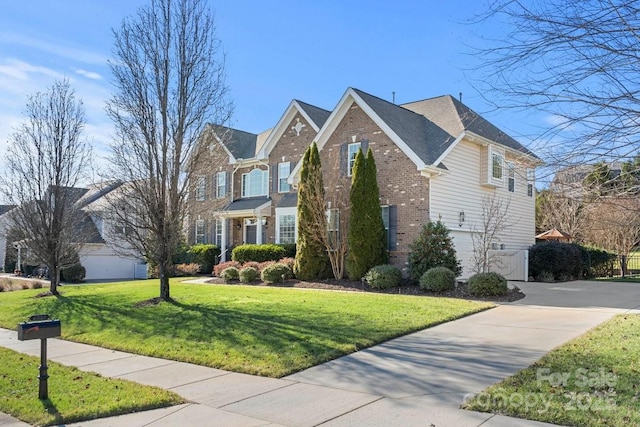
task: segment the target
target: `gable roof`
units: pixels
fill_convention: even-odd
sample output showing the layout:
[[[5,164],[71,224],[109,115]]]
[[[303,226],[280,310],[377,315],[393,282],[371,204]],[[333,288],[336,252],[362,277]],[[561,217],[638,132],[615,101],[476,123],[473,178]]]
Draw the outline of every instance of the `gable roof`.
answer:
[[[539,159],[536,155],[521,144],[461,102],[450,95],[445,95],[405,104],[401,106],[422,115],[442,128],[452,135],[456,137],[466,131],[468,131],[487,139],[537,159]]]
[[[303,116],[303,117],[311,126],[315,132],[318,132],[331,114],[331,112],[301,101],[293,99],[270,133],[264,144],[260,148],[260,152],[256,153],[256,157],[264,159],[266,158],[282,136],[287,131],[290,123],[298,112]]]
[[[457,135],[448,132],[422,115],[354,88],[353,90],[395,133],[426,165],[432,165],[440,156],[455,140]]]
[[[247,159],[255,157],[258,135],[224,126],[220,125],[211,125],[212,128],[217,138],[222,144],[232,155],[236,159]]]
[[[311,120],[317,127],[318,129],[322,127],[331,114],[331,112],[304,102],[299,100],[295,100],[301,108],[307,115]]]

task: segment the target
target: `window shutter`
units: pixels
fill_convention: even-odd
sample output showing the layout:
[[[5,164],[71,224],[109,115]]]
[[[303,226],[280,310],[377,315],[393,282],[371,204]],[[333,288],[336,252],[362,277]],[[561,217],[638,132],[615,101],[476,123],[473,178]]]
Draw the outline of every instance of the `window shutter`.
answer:
[[[339,158],[340,162],[340,175],[343,176],[347,176],[348,174],[348,147],[346,143],[345,143],[340,146],[340,154]]]
[[[230,175],[228,171],[226,172],[225,173],[225,195],[223,196],[232,196],[231,199],[233,199],[233,195],[230,195],[231,188]]]
[[[367,139],[363,139],[361,142],[361,149],[364,156],[365,156],[366,158],[369,145],[369,140]]]
[[[389,211],[389,251],[395,251],[397,246],[397,233],[398,229],[397,224],[397,205],[391,205],[388,207]]]
[[[279,179],[278,174],[279,170],[278,169],[278,164],[276,164],[270,166],[271,180],[272,185],[271,188],[271,192],[276,193],[278,192],[278,183]]]

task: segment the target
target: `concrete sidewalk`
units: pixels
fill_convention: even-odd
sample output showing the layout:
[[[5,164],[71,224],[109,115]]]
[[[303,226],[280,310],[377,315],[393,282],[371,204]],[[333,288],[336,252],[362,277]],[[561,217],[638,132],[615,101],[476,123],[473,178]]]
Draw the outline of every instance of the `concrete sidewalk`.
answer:
[[[540,305],[526,305],[526,299],[402,337],[280,379],[259,377],[155,358],[134,355],[56,339],[49,340],[49,359],[85,370],[173,390],[191,402],[183,405],[76,424],[89,427],[108,426],[302,426],[463,426],[543,426],[547,424],[458,409],[465,396],[473,394],[533,363],[548,351],[617,314],[637,307],[640,303],[621,296],[620,303],[613,302],[597,307],[587,301],[580,307],[559,308]],[[18,341],[16,331],[0,329],[0,346],[39,356],[39,341]],[[553,304],[553,297],[544,298],[540,287],[531,293],[537,304]],[[5,420],[0,414],[0,426],[27,425],[9,418]],[[572,302],[578,298],[578,291],[570,290],[574,295]]]

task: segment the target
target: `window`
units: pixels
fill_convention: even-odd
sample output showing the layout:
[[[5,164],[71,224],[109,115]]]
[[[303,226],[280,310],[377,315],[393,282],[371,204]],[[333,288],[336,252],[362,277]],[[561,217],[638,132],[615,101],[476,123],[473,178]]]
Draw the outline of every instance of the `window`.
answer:
[[[268,171],[259,169],[256,168],[250,172],[242,175],[242,197],[250,197],[268,195]]]
[[[217,248],[222,248],[222,242],[223,228],[224,220],[219,218],[214,221],[214,241],[213,243],[219,247]]]
[[[511,192],[515,192],[515,166],[514,164],[509,162],[508,164],[507,162],[508,178],[508,191]]]
[[[295,228],[296,224],[296,218],[295,214],[287,214],[285,215],[280,215],[278,218],[279,223],[278,225],[279,227],[278,242],[282,244],[287,243],[295,243],[296,241]]]
[[[196,179],[195,198],[197,201],[201,201],[205,200],[206,186],[206,178],[203,176],[197,176]]]
[[[352,176],[352,171],[355,163],[355,159],[358,152],[361,146],[360,142],[356,143],[352,143],[348,145],[348,176]]]
[[[290,186],[287,180],[290,174],[290,162],[284,162],[278,164],[278,192],[282,193],[290,191]]]
[[[220,199],[226,197],[226,173],[225,171],[221,171],[216,173],[216,198]]]
[[[491,178],[498,180],[502,180],[503,176],[503,163],[504,159],[502,153],[493,152],[491,160]]]
[[[527,196],[532,197],[533,197],[533,192],[534,182],[535,180],[534,169],[527,169],[526,171],[527,185]]]
[[[197,219],[195,223],[195,243],[197,244],[201,244],[205,243],[205,220],[201,219]]]
[[[339,215],[340,213],[338,209],[329,209],[327,212],[327,229],[331,248],[337,248],[340,240],[339,229]]]
[[[382,218],[384,226],[385,232],[385,239],[387,250],[390,250],[390,235],[389,231],[390,219],[390,206],[381,206]]]

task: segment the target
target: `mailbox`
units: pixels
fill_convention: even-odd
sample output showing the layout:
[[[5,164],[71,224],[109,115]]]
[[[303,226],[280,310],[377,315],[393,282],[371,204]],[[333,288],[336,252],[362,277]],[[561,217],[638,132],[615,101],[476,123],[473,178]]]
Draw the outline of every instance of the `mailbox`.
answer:
[[[23,340],[42,339],[57,337],[61,336],[61,324],[60,320],[52,320],[46,316],[33,316],[26,322],[22,322],[18,324],[18,340],[25,341]]]

